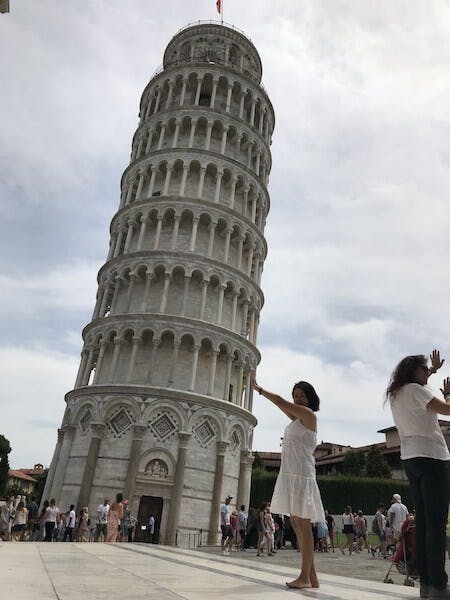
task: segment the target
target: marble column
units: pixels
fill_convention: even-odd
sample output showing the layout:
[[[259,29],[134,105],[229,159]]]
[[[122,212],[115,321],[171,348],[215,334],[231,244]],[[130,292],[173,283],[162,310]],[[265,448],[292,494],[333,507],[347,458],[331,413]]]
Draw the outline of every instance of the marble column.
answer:
[[[170,369],[168,378],[167,387],[171,387],[173,385],[175,378],[175,371],[178,360],[179,349],[180,347],[180,342],[176,340],[174,342],[172,358],[170,365]]]
[[[238,483],[237,500],[236,505],[239,509],[243,503],[248,511],[249,506],[252,464],[254,459],[250,450],[246,449],[247,450],[241,450],[240,457],[240,465]]]
[[[169,545],[175,545],[176,532],[178,527],[181,505],[182,496],[184,485],[185,470],[187,450],[191,434],[184,432],[179,432],[178,454],[174,477],[174,482],[172,490],[170,506],[168,518],[168,525],[165,543]]]
[[[141,336],[133,336],[132,341],[132,349],[131,353],[127,372],[126,377],[126,384],[132,381],[136,360],[137,354],[141,340]]]
[[[157,219],[157,226],[154,239],[153,250],[158,250],[160,239],[161,232],[162,228],[163,215],[162,214],[158,214]]]
[[[227,355],[226,375],[225,380],[224,389],[223,400],[225,401],[229,401],[230,384],[231,380],[231,376],[233,357],[232,355]]]
[[[45,500],[50,500],[50,494],[53,484],[56,468],[59,461],[64,433],[62,429],[58,429],[57,436],[57,443],[50,466],[48,472],[42,496],[39,510],[41,510]]]
[[[76,429],[75,425],[65,425],[60,429],[63,433],[63,438],[59,458],[54,477],[50,493],[48,498],[55,498],[57,504],[58,504],[67,469],[67,465],[74,436]]]
[[[211,362],[209,372],[209,379],[208,384],[207,395],[212,396],[214,395],[214,388],[216,369],[217,363],[217,359],[219,352],[218,350],[212,350],[211,357]]]
[[[215,472],[212,497],[208,538],[208,545],[214,545],[217,543],[217,539],[219,524],[220,508],[220,504],[222,496],[222,488],[224,468],[224,462],[226,449],[229,443],[224,441],[219,441],[217,444],[217,450]]]
[[[123,494],[125,499],[129,499],[131,505],[131,500],[134,494],[137,474],[138,470],[140,457],[142,452],[142,441],[147,429],[146,424],[138,423],[133,425],[133,437],[130,452],[128,465]]]
[[[99,381],[100,374],[104,356],[106,348],[106,342],[103,338],[100,343],[100,347],[98,357],[96,363],[93,381],[93,384],[97,384]]]
[[[189,391],[194,391],[195,389],[197,370],[198,361],[198,357],[200,349],[200,345],[194,345],[193,359],[192,363],[191,372],[191,379],[190,384]]]
[[[91,433],[91,438],[82,476],[79,492],[78,500],[76,504],[78,513],[81,508],[89,505],[90,496],[100,447],[101,440],[106,432],[106,424],[102,422],[91,421],[90,425]]]

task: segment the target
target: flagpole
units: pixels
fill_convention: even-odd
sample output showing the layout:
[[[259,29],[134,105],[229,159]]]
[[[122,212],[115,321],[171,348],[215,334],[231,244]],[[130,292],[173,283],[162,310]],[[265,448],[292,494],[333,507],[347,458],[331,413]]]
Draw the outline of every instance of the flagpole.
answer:
[[[223,12],[224,4],[224,0],[222,0],[221,5],[221,25],[223,25]]]

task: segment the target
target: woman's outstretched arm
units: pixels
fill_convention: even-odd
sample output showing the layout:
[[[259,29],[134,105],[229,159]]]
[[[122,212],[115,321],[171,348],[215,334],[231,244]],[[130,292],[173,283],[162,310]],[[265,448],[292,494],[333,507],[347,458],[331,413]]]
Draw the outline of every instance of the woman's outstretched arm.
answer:
[[[269,400],[274,404],[292,420],[299,418],[308,428],[315,430],[316,422],[316,417],[313,411],[307,407],[295,404],[292,402],[287,401],[280,396],[262,388],[256,381],[255,377],[253,374],[251,381],[252,388]]]

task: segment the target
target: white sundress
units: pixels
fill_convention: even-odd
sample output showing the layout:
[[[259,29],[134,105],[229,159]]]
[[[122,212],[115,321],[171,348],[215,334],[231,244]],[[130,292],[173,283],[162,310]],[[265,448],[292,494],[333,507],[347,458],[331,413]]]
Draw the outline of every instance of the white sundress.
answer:
[[[319,489],[316,480],[316,474],[314,452],[317,445],[316,433],[306,428],[297,418],[286,427],[283,440],[280,471],[276,482],[271,504],[271,513],[297,516],[303,518],[308,518],[313,522],[325,522],[325,517]]]

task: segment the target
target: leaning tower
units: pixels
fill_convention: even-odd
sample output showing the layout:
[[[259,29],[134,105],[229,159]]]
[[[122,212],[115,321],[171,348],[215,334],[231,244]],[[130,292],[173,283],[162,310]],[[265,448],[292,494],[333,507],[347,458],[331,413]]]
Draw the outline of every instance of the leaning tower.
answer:
[[[260,281],[267,249],[264,232],[270,199],[266,188],[271,165],[270,143],[274,124],[274,110],[261,82],[261,60],[252,42],[236,28],[202,21],[179,31],[166,47],[162,66],[153,74],[141,97],[138,127],[133,137],[131,159],[122,176],[120,205],[111,222],[109,254],[98,275],[98,292],[92,320],[83,330],[84,345],[74,389],[66,394],[66,408],[43,498],[55,497],[62,508],[72,503],[89,507],[93,515],[102,499],[122,490],[142,525],[154,513],[161,542],[183,544],[183,536],[202,530],[209,543],[217,542],[220,501],[225,494],[233,495],[233,504],[249,503],[252,434],[256,421],[252,413],[250,374],[261,359],[256,344],[259,316],[263,303]],[[138,525],[136,539],[143,535]]]

